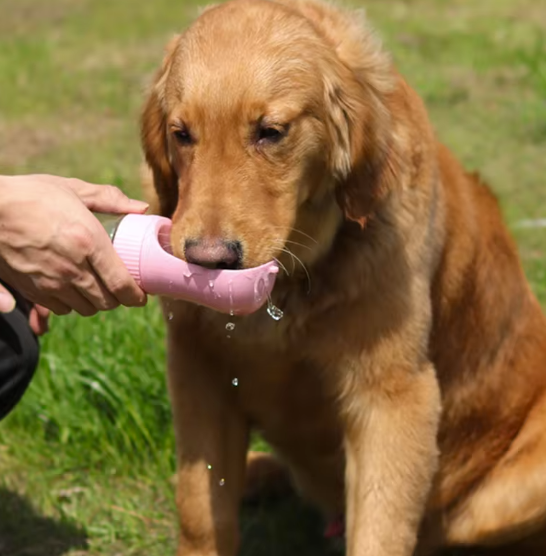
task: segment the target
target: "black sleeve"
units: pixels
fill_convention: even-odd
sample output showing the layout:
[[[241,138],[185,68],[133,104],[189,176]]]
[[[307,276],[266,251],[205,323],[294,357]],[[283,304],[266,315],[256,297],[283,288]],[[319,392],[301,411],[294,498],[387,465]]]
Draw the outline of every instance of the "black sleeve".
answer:
[[[34,375],[39,359],[39,341],[28,324],[29,304],[3,282],[2,284],[15,294],[17,305],[15,310],[8,314],[0,314],[0,421],[13,409],[23,396]]]

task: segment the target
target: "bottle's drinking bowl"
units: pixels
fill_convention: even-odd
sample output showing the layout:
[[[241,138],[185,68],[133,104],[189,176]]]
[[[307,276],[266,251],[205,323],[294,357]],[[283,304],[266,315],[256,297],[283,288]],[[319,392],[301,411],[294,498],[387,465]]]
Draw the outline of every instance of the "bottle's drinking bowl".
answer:
[[[170,243],[171,220],[160,216],[130,214],[123,216],[101,215],[99,218],[109,233],[116,251],[132,275],[143,290],[152,295],[159,295],[189,301],[227,314],[240,315],[253,313],[263,306],[271,292],[279,269],[274,261],[258,267],[239,270],[210,269],[188,263],[172,255]]]

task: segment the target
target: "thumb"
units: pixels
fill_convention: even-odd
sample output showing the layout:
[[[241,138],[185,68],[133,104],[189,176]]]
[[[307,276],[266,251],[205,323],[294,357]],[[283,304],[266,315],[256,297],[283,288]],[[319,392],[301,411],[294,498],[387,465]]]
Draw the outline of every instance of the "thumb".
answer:
[[[8,290],[0,283],[0,313],[8,313],[12,312],[15,308],[16,302],[14,298]]]

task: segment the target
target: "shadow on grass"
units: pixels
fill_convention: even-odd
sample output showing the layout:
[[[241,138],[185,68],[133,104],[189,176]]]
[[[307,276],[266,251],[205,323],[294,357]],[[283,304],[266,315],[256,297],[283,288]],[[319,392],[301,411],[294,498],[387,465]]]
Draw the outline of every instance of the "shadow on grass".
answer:
[[[56,519],[40,515],[28,500],[20,495],[0,486],[0,556],[60,556],[72,549],[85,549],[87,545],[87,535],[84,529],[68,519]]]

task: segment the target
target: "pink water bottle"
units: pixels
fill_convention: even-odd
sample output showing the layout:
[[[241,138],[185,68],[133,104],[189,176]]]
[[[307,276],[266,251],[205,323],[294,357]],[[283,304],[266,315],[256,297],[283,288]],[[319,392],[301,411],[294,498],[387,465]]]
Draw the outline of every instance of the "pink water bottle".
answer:
[[[263,306],[272,291],[279,268],[274,261],[252,268],[239,270],[211,269],[188,263],[172,255],[170,243],[171,220],[161,216],[132,214],[126,215],[112,215],[96,214],[110,236],[116,251],[131,274],[143,290],[149,294],[184,300],[208,307],[217,311],[234,315],[243,315],[253,313]]]

